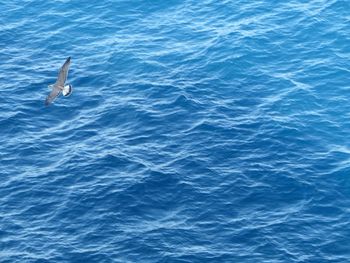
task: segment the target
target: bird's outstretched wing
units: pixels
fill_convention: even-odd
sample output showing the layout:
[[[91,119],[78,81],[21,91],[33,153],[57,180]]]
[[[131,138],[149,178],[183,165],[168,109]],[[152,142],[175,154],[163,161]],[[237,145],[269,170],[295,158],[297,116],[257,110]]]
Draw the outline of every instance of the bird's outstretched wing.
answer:
[[[62,87],[63,87],[66,81],[68,74],[69,67],[70,65],[71,57],[68,57],[67,59],[61,68],[59,72],[57,82],[56,80],[55,87],[56,85]]]
[[[45,101],[45,105],[47,106],[54,101],[59,94],[60,94],[61,90],[61,89],[55,84],[52,89],[52,90],[48,96],[47,97]]]

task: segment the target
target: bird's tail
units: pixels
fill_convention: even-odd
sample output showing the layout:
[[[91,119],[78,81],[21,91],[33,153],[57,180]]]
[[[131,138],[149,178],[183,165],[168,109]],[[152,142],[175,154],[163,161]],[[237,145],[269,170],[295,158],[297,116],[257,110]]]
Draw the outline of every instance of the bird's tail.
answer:
[[[66,96],[72,95],[71,94],[73,90],[73,88],[71,84],[69,84],[65,86],[64,87],[62,91],[62,93],[65,97]]]

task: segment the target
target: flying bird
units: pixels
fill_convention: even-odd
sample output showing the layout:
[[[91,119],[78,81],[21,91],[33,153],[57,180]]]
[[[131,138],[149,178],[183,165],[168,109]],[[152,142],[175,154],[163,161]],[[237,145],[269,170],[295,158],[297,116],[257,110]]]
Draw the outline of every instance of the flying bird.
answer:
[[[59,95],[62,91],[63,96],[69,96],[72,92],[72,85],[69,84],[65,85],[66,79],[67,81],[68,72],[71,60],[71,57],[68,57],[63,65],[60,70],[58,76],[57,80],[54,84],[47,86],[52,89],[50,93],[47,97],[45,101],[45,105],[47,106],[51,104]]]

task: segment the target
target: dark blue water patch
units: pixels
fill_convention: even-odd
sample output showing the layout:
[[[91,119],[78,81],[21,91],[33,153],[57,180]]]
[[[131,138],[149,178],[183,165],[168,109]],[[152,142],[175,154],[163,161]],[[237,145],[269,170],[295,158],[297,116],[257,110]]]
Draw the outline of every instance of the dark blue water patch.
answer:
[[[46,2],[42,1],[20,3],[16,1],[3,3],[3,14],[0,18],[0,111],[0,201],[0,255],[3,262],[293,262],[346,262],[349,257],[346,247],[348,240],[349,174],[348,123],[347,4],[343,1],[309,3],[272,1],[245,2],[145,1],[139,0],[131,3],[127,1],[88,3],[82,4],[77,1]],[[71,97],[60,96],[50,107],[44,107],[44,101],[49,92],[48,85],[55,82],[60,67],[68,55],[73,58],[67,81],[74,86]]]

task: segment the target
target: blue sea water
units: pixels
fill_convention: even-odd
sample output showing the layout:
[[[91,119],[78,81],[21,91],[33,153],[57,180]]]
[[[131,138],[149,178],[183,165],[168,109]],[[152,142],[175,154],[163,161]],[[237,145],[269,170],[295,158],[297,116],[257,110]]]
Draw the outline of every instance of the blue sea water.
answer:
[[[0,0],[0,262],[273,262],[350,262],[350,71],[350,2],[339,0],[270,0],[204,1],[184,0],[85,1]],[[49,92],[48,85],[55,82],[58,70],[68,56],[73,57],[68,79],[74,90],[70,98],[60,97],[50,107],[45,107],[44,101]]]

